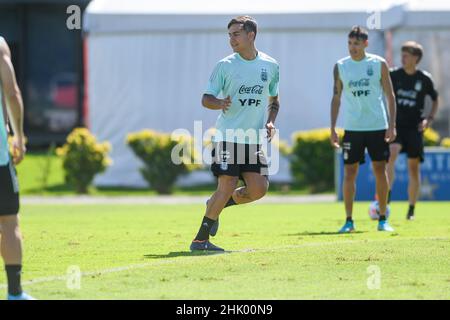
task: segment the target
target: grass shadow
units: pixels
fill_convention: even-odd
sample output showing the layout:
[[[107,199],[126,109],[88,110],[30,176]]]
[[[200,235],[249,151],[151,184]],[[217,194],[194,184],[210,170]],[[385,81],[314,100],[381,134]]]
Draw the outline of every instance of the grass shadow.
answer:
[[[187,251],[179,251],[177,252],[171,252],[167,254],[148,254],[144,255],[144,258],[149,259],[163,259],[181,257],[203,256],[217,255],[220,254],[231,253],[228,251],[193,251],[195,252]]]
[[[287,236],[313,236],[330,235],[340,235],[343,233],[335,232],[327,232],[323,231],[321,232],[305,232],[293,234],[287,234]],[[366,231],[354,231],[349,234],[357,234],[366,233]]]

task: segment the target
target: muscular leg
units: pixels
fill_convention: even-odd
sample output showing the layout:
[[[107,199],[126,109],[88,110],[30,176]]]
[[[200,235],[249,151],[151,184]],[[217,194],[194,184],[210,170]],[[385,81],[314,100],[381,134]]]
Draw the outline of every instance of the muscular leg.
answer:
[[[207,208],[200,227],[198,232],[194,240],[192,245],[191,245],[191,250],[199,250],[199,248],[194,248],[192,247],[195,243],[203,243],[208,240],[211,230],[215,223],[217,223],[218,218],[226,203],[231,196],[237,185],[238,177],[229,176],[225,175],[220,175],[218,181],[218,186],[216,191],[207,203]]]
[[[9,215],[7,216],[0,216],[0,230],[1,234],[0,245],[0,249],[4,262],[8,280],[8,292],[13,295],[18,295],[22,293],[21,282],[20,278],[22,261],[22,239],[19,227],[19,220],[17,215]]]
[[[19,220],[17,215],[11,215],[7,216],[0,216],[1,244],[0,246],[1,250],[1,254],[6,265],[20,265],[22,262],[22,239],[21,234],[19,228]]]
[[[233,193],[232,197],[236,204],[242,204],[252,202],[257,200],[263,197],[267,192],[269,184],[267,178],[255,172],[243,172],[242,175],[247,185],[236,189]]]
[[[389,186],[386,167],[386,161],[372,161],[373,170],[376,180],[376,190],[378,197],[380,212],[380,216],[385,216],[387,207],[387,201]]]
[[[213,220],[217,220],[219,216],[225,205],[230,198],[236,188],[239,178],[232,176],[223,175],[218,177],[218,185],[217,189],[208,202],[207,205],[205,216]]]
[[[359,162],[354,164],[345,164],[344,169],[343,195],[344,199],[347,219],[352,217],[353,207],[356,185],[356,179],[358,172],[359,166]]]
[[[413,206],[415,205],[419,196],[420,184],[421,180],[420,173],[420,159],[418,158],[408,158],[409,180],[408,193],[409,199],[409,203],[412,207]]]
[[[391,144],[390,145],[390,154],[389,161],[387,164],[387,172],[389,184],[389,190],[392,190],[395,178],[395,163],[401,150],[402,146],[401,144],[397,143],[393,143]]]

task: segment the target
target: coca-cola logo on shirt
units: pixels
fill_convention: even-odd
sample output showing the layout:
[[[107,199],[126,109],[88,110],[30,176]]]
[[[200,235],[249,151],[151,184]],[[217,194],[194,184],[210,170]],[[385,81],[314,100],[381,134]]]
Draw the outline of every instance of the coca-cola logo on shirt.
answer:
[[[249,86],[242,85],[239,90],[239,94],[262,94],[263,92],[264,86],[259,85]]]

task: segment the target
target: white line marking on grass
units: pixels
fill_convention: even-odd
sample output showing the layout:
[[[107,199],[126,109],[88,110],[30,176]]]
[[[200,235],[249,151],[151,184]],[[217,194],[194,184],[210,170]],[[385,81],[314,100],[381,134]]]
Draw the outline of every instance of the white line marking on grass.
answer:
[[[222,256],[223,254],[244,253],[263,253],[311,247],[326,246],[338,246],[342,244],[349,244],[371,242],[386,242],[393,239],[363,239],[361,240],[349,240],[337,242],[316,242],[285,246],[264,249],[255,249],[249,248],[233,251],[226,251],[223,253],[212,253],[201,255],[203,254],[188,256],[183,256],[190,260],[194,259],[211,257],[212,256]],[[81,273],[82,277],[96,276],[100,276],[108,274],[150,267],[169,264],[179,263],[179,260],[174,257],[151,262],[111,268],[96,271],[84,272]],[[57,281],[67,281],[67,275],[60,275],[58,276],[52,276],[33,279],[22,283],[23,287],[40,283],[45,283]],[[412,238],[394,239],[395,241],[428,240],[449,241],[450,238],[440,237],[430,237],[426,238]],[[0,289],[8,288],[6,284],[0,284]]]

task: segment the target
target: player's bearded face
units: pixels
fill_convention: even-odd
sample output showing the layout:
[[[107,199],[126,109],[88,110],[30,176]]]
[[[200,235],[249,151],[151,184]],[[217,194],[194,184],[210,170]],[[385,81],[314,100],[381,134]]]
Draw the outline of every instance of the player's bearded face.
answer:
[[[230,45],[232,48],[234,52],[238,52],[248,47],[251,43],[251,35],[244,30],[242,26],[243,25],[235,24],[231,26],[230,25],[229,31],[228,29]]]
[[[365,49],[368,45],[368,41],[367,40],[365,41],[354,38],[349,38],[348,41],[348,48],[349,52],[352,57],[359,57],[363,55]]]

